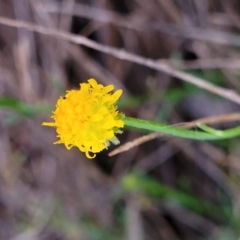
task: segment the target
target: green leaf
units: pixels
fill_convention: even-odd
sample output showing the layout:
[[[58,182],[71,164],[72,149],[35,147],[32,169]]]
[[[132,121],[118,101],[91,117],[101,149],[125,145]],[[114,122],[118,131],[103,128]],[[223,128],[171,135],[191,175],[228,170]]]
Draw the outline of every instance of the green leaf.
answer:
[[[24,103],[23,103],[19,100],[11,98],[0,98],[0,108],[4,108],[12,110],[22,115],[27,117],[31,117],[37,114],[41,113],[50,112],[53,108],[52,106],[42,105],[32,105]]]
[[[232,212],[225,211],[225,206],[217,206],[207,201],[193,196],[185,192],[179,191],[158,182],[152,178],[148,177],[148,176],[137,173],[132,173],[124,176],[122,183],[122,187],[124,191],[132,193],[133,192],[141,193],[153,198],[167,200],[167,202],[173,206],[180,206],[191,210],[200,214],[206,214],[212,216],[217,217],[223,220],[226,220],[230,222],[234,225],[239,227],[239,220],[233,218]]]

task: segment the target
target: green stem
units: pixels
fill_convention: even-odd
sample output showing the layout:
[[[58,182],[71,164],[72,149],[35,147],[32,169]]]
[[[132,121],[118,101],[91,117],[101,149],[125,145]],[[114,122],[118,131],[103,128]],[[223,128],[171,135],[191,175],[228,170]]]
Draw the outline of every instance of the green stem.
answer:
[[[198,126],[204,131],[189,130],[161,123],[139,119],[127,117],[125,117],[124,120],[125,126],[127,126],[156,132],[160,132],[167,135],[170,135],[178,137],[191,139],[198,140],[217,140],[231,138],[238,136],[240,136],[240,127],[238,127],[222,131],[213,129],[204,125],[200,123]]]

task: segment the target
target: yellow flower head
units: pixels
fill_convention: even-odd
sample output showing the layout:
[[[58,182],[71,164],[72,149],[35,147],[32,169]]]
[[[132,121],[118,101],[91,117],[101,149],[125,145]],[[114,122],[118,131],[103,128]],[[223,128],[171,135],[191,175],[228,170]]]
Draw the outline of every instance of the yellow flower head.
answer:
[[[123,90],[117,90],[114,94],[109,93],[115,88],[112,84],[105,87],[103,85],[99,84],[93,79],[89,79],[87,83],[80,84],[80,90],[75,90],[67,91],[65,97],[60,97],[56,105],[56,109],[53,113],[54,122],[43,122],[42,125],[56,127],[57,137],[61,138],[53,144],[65,144],[66,148],[70,149],[74,146],[78,147],[81,151],[85,153],[88,158],[94,158],[96,154],[109,146],[110,142],[118,143],[118,139],[114,135],[121,132],[118,128],[123,128],[124,124],[123,119],[123,115],[118,112],[115,104],[121,95]]]

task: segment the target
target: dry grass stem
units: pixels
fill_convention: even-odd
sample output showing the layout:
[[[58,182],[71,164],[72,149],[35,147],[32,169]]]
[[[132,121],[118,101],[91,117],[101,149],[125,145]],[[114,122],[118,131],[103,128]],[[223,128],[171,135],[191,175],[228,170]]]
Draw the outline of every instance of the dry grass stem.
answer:
[[[187,73],[176,70],[170,66],[165,64],[160,63],[151,59],[145,58],[135,54],[119,49],[100,44],[96,42],[92,41],[85,37],[71,34],[51,28],[47,28],[29,23],[22,21],[18,21],[2,17],[0,17],[0,23],[6,25],[19,28],[23,28],[43,34],[56,37],[78,44],[82,45],[113,56],[122,60],[127,60],[156,70],[161,71],[179,79],[216,94],[222,97],[237,103],[240,104],[240,95],[235,92],[235,91],[219,87],[204,80],[200,78],[191,75]]]

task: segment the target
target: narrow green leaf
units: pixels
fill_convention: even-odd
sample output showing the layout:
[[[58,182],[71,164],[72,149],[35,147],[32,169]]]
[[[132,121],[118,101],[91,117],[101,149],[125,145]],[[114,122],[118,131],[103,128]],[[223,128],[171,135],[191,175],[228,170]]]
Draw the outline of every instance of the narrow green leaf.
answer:
[[[161,183],[148,176],[144,175],[140,173],[131,173],[126,175],[125,175],[122,181],[122,187],[125,191],[130,193],[135,192],[142,193],[152,198],[162,199],[163,200],[167,200],[167,202],[173,206],[180,206],[191,210],[200,214],[205,214],[219,218],[223,220],[226,220],[233,225],[239,227],[239,219],[233,217],[233,213],[228,211],[227,214],[225,210],[226,206],[221,205],[217,206],[208,201],[195,197],[187,193],[182,191],[176,190]]]

